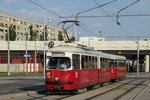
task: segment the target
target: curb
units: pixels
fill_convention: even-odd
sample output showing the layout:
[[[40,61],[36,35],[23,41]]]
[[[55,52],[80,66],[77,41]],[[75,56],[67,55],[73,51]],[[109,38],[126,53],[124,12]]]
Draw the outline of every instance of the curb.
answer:
[[[0,96],[0,100],[8,100],[15,99],[21,97],[33,95],[47,91],[44,89],[43,90],[35,91],[29,91],[25,93],[15,93],[7,95],[4,95]]]

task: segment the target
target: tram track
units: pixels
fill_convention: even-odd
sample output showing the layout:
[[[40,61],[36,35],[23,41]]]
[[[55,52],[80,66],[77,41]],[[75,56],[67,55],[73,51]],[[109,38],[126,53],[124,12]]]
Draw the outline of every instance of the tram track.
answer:
[[[128,90],[122,94],[120,95],[115,98],[114,99],[114,100],[118,100],[125,95],[134,89],[141,85],[143,85],[141,84],[147,80],[145,80],[141,81],[138,85],[137,83],[134,87],[132,87]]]
[[[113,100],[123,99],[121,98],[130,92],[135,89],[139,86],[145,87],[146,88],[147,85],[141,83],[143,83],[147,80],[141,79],[143,80],[139,80],[133,79],[134,80],[129,80],[129,81],[118,85],[117,87],[111,88],[109,90],[101,92],[102,93],[96,94],[97,95],[92,94],[86,97],[83,95],[90,94],[87,92],[80,94],[75,94],[73,93],[69,94],[71,93],[65,94],[66,93],[60,94],[55,94],[47,92],[46,91],[42,93],[39,93],[36,97],[35,95],[29,96],[31,98],[26,99],[28,98],[22,99],[25,100],[31,100],[36,99],[34,100],[45,99],[50,99],[51,97],[51,100],[70,100],[76,98],[80,97],[82,98],[83,96],[84,100],[91,100],[95,99],[100,98],[108,94],[112,93],[117,90],[121,90],[126,88],[128,90],[123,90],[122,94],[120,91],[119,93],[121,94],[116,94],[119,96],[113,97]],[[90,93],[92,93],[92,90],[89,90]],[[140,94],[138,91],[137,95],[134,96],[136,96]],[[144,91],[146,89],[141,89]],[[134,99],[129,99],[132,100],[136,100]],[[131,83],[134,82],[134,84]],[[108,86],[110,85],[105,85]],[[95,90],[97,91],[96,88]],[[113,86],[115,86],[114,84]],[[98,89],[100,89],[99,87]]]
[[[133,96],[130,100],[134,100],[139,96],[150,86],[150,81],[143,89]]]
[[[98,97],[99,96],[100,96],[113,91],[126,85],[136,80],[137,79],[134,79],[130,81],[121,85],[114,88],[106,91],[98,94],[85,99],[86,100],[91,100]]]
[[[39,99],[47,97],[52,98],[50,97],[56,96],[58,97],[53,100],[66,100],[64,99],[70,100],[68,99],[74,97],[72,96],[77,96],[82,94],[70,94],[72,95],[63,94],[62,95],[58,94],[60,95],[56,94],[51,93],[53,94],[50,93],[49,95],[46,91],[41,94],[44,96],[36,97],[31,98],[33,99],[28,99],[26,100]],[[99,96],[105,94],[114,90],[128,84],[136,80],[134,79],[121,85],[109,90],[104,92],[91,97],[84,99],[86,100],[90,100]],[[60,96],[61,96],[61,97],[60,98]]]
[[[93,96],[89,98],[84,99],[86,100],[90,100],[97,97],[98,96],[102,95],[106,93],[114,90],[120,87],[130,83],[136,80],[132,80],[119,86],[110,90],[104,92],[97,95]],[[64,97],[57,99],[55,100],[63,100],[67,99],[68,100],[70,97],[75,96],[82,95],[80,94],[75,94],[77,95],[72,95]]]

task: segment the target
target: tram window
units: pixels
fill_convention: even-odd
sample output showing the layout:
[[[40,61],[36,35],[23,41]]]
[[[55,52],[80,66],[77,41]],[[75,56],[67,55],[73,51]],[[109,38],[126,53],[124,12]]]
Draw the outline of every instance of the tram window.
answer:
[[[119,60],[118,63],[118,67],[125,67],[125,61],[123,60]]]
[[[76,54],[73,54],[72,56],[73,62],[73,66],[75,70],[78,69],[80,69],[80,55]]]
[[[102,69],[109,68],[110,59],[104,58],[100,58],[101,63],[100,61],[101,65],[101,67]]]
[[[89,66],[88,62],[89,58],[88,60],[88,56],[85,56],[85,61],[84,65],[85,67],[83,68],[88,69],[88,64]]]
[[[100,64],[102,70],[104,67],[104,58],[100,58]]]
[[[95,64],[94,60],[94,57],[92,57],[91,65],[93,69],[95,69],[94,62]]]
[[[93,57],[89,56],[88,63],[88,69],[92,69],[92,58]]]
[[[82,55],[81,58],[81,63],[82,69],[85,69],[85,56]]]
[[[108,67],[107,66],[107,59],[105,57],[103,61],[104,65],[104,68]]]
[[[81,58],[82,60],[81,61],[82,69],[88,69],[92,66],[90,64],[92,63],[88,61],[90,60],[88,59],[91,59],[91,57],[82,55]]]
[[[112,68],[116,67],[114,65],[114,59],[110,59],[109,67]]]
[[[97,66],[97,57],[94,57],[94,67],[96,70]]]
[[[71,67],[71,63],[70,58],[66,57],[51,57],[50,59],[49,57],[49,62],[47,64],[47,68],[52,69],[59,69],[57,70],[62,69],[69,69]]]
[[[114,67],[117,68],[118,67],[117,60],[116,58],[114,61]]]

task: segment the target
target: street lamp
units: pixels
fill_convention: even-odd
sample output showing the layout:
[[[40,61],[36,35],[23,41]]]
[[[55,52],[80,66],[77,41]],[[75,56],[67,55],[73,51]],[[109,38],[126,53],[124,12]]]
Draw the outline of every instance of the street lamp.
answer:
[[[45,50],[45,30],[46,32],[45,27],[45,22],[50,23],[51,23],[51,20],[45,20],[45,16],[43,20],[44,22],[44,40],[43,44],[44,54],[44,79],[45,77],[46,64],[46,62],[45,55],[46,57]]]

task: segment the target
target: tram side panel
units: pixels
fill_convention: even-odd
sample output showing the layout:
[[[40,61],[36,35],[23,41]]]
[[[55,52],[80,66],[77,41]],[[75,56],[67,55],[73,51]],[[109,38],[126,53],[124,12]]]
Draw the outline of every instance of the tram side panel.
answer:
[[[115,80],[117,77],[117,60],[115,59],[110,59],[110,63],[111,73],[111,80]]]
[[[117,78],[117,68],[111,68],[111,79],[113,80]]]
[[[126,71],[125,60],[118,60],[117,75],[117,79],[118,78],[126,77]]]
[[[98,70],[96,69],[91,69],[87,70],[82,70],[78,71],[78,77],[77,75],[76,77],[76,75],[75,73],[75,78],[74,85],[76,89],[82,88],[97,84],[98,82]],[[77,71],[75,72],[76,73],[77,73]]]
[[[111,80],[111,69],[109,67],[109,59],[105,58],[100,58],[100,63],[99,76],[99,83],[107,82]]]
[[[121,78],[126,77],[126,68],[124,67],[122,68],[117,68],[117,78]]]

